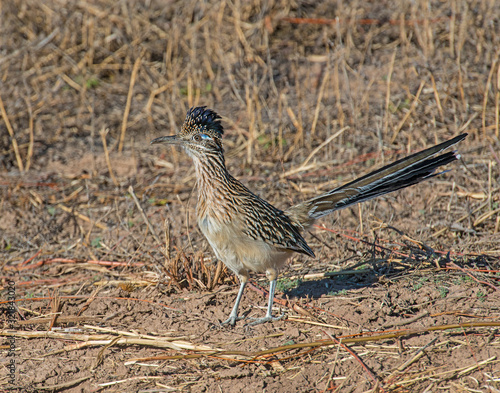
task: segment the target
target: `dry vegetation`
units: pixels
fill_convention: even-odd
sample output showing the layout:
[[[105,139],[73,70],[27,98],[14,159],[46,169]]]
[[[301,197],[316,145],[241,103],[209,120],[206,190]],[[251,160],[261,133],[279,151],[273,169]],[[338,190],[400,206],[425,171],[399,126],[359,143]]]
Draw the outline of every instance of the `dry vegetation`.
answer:
[[[114,392],[224,391],[313,392],[500,391],[500,160],[499,121],[500,89],[500,2],[492,0],[462,1],[226,1],[113,1],[13,0],[0,3],[0,264],[3,293],[11,279],[15,282],[16,318],[14,329],[3,318],[0,390],[15,386],[19,391]],[[237,288],[236,280],[215,261],[194,220],[194,172],[188,157],[173,149],[150,147],[151,138],[176,132],[189,106],[207,105],[223,115],[228,166],[233,174],[266,199],[283,208],[405,155],[466,131],[470,136],[458,146],[463,160],[450,166],[451,172],[424,184],[331,216],[305,237],[318,256],[314,260],[297,256],[284,271],[275,303],[287,313],[287,320],[248,329],[240,323],[233,329],[217,325],[230,311]],[[257,276],[242,303],[242,310],[260,316],[266,278]],[[15,337],[15,384],[10,386],[7,367],[11,337]],[[2,301],[3,315],[8,316],[7,301]]]

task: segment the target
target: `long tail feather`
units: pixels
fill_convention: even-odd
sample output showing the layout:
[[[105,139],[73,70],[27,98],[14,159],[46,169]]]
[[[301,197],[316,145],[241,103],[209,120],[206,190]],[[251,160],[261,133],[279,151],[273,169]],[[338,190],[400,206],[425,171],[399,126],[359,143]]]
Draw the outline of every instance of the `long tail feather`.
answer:
[[[286,212],[293,220],[302,226],[307,227],[315,220],[337,210],[413,185],[447,171],[435,173],[437,168],[457,160],[459,156],[455,151],[435,156],[449,147],[463,140],[468,135],[464,133],[447,141],[399,160],[326,193],[289,208]]]

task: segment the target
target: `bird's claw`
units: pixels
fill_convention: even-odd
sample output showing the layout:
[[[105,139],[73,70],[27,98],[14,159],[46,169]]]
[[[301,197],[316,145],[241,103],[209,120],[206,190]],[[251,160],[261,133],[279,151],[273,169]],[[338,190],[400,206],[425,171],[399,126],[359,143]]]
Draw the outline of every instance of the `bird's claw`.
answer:
[[[284,317],[285,313],[284,312],[279,316],[277,316],[275,317],[271,315],[266,315],[265,317],[259,318],[248,318],[254,320],[244,325],[247,326],[253,326],[269,322],[280,320]]]
[[[230,325],[234,327],[236,323],[236,321],[244,319],[246,317],[239,317],[236,315],[230,315],[229,318],[219,324],[222,326],[225,325]]]

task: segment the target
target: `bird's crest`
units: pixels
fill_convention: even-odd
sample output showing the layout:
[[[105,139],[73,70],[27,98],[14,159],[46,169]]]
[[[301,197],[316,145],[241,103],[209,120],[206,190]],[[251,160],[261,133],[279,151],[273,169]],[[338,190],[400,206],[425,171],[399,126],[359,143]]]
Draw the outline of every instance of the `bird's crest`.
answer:
[[[212,137],[221,139],[223,134],[223,127],[220,120],[221,118],[216,112],[203,106],[201,107],[194,107],[188,110],[184,123],[180,132],[180,136],[186,136],[195,133],[203,133]]]

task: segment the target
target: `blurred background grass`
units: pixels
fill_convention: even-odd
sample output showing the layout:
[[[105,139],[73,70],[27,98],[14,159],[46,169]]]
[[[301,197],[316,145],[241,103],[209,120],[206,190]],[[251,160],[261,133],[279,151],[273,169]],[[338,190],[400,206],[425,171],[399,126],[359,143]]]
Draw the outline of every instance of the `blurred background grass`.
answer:
[[[245,152],[242,158],[247,162],[270,157],[286,162],[292,159],[303,160],[311,150],[343,126],[350,129],[318,154],[317,160],[333,160],[347,148],[347,156],[383,149],[393,143],[413,150],[466,130],[485,143],[497,142],[498,134],[500,3],[493,1],[397,1],[393,2],[265,1],[42,1],[2,1],[0,36],[0,76],[3,105],[17,143],[23,167],[44,167],[42,157],[50,146],[60,150],[74,138],[96,136],[101,128],[109,128],[110,147],[121,150],[135,139],[142,141],[158,135],[174,132],[190,106],[206,105],[220,112],[228,129],[228,144]],[[4,171],[18,165],[5,120],[0,123],[1,163]],[[329,20],[294,20],[289,18],[325,18]]]

